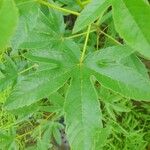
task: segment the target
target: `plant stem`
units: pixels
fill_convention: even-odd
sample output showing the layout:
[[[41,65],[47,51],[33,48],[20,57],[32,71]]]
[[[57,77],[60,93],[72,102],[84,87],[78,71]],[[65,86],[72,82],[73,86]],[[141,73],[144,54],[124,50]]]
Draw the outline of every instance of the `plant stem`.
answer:
[[[80,13],[70,10],[60,7],[54,4],[49,3],[42,0],[35,0],[38,2],[49,7],[57,10],[65,13],[68,13],[78,16],[80,15]],[[122,44],[112,37],[106,33],[102,31],[99,29],[99,32],[103,33],[104,35],[116,43],[120,45],[122,45]],[[65,38],[68,39],[69,39],[84,35],[85,34],[87,34],[87,32],[86,32],[79,34],[68,37]],[[93,30],[89,32],[94,32],[94,30]],[[89,1],[85,1],[88,2],[89,4]]]
[[[63,38],[67,39],[70,39],[79,37],[83,35],[86,35],[87,34],[87,30],[86,32],[81,33],[70,36],[66,37]],[[96,29],[95,29],[94,29],[89,32],[91,33],[96,31]]]
[[[89,37],[91,25],[89,25],[87,31],[87,33],[84,45],[83,49],[80,60],[80,65],[81,65],[84,59],[85,54],[86,50]]]
[[[44,0],[37,0],[37,2],[38,2],[49,7],[57,10],[62,12],[72,14],[78,16],[80,15],[80,13],[70,10],[63,8],[51,3],[43,1]]]
[[[96,50],[100,49],[99,48],[99,38],[100,40],[99,32],[97,32],[97,39]]]
[[[117,44],[119,45],[123,45],[121,43],[116,40],[116,39],[104,32],[105,31],[100,30],[100,32],[113,41]]]
[[[91,1],[92,0],[88,0],[81,3],[84,5],[86,5],[90,3]]]
[[[76,0],[76,1],[81,8],[85,8],[84,7],[82,3],[81,0]]]
[[[123,45],[114,38],[103,31],[99,28],[97,24],[93,24],[98,31],[99,32],[103,34],[110,39],[116,43],[116,44],[121,45]]]

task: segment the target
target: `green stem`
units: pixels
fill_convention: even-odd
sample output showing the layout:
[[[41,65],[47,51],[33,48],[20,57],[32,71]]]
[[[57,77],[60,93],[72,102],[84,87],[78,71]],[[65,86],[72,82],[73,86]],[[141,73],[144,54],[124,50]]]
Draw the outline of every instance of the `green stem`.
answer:
[[[99,38],[100,40],[99,32],[97,32],[97,39],[96,50],[100,49],[99,48]]]
[[[89,25],[87,31],[87,33],[84,45],[83,49],[80,60],[80,65],[81,65],[84,59],[85,54],[86,50],[89,37],[91,25]]]
[[[99,32],[103,34],[110,39],[116,43],[116,44],[121,45],[123,45],[114,38],[103,31],[99,28],[97,24],[93,24],[98,31]]]
[[[79,37],[83,35],[86,35],[87,34],[87,30],[86,32],[81,33],[70,36],[66,37],[63,38],[67,39],[70,39]],[[94,29],[89,32],[91,33],[96,31],[96,29],[95,29]]]
[[[84,6],[90,3],[91,1],[92,0],[89,0],[82,2],[82,6],[83,4]]]
[[[119,45],[123,45],[121,43],[116,40],[116,39],[104,32],[105,31],[100,30],[100,32],[113,41],[117,44]]]
[[[43,1],[44,0],[37,0],[37,2],[38,2],[49,7],[57,10],[62,12],[72,14],[78,16],[80,15],[80,13],[70,10],[63,8],[51,3]]]
[[[84,8],[83,4],[82,4],[81,0],[76,0],[77,4],[82,8]]]

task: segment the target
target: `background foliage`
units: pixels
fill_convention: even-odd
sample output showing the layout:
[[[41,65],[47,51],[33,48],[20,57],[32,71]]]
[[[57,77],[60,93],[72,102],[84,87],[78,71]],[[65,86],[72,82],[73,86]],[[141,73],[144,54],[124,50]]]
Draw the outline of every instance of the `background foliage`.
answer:
[[[148,150],[150,143],[150,105],[149,107],[150,95],[149,63],[150,55],[150,22],[148,21],[150,17],[150,6],[147,0],[62,0],[1,0],[0,3],[0,103],[0,149],[5,150],[17,150],[21,149],[30,150],[34,149],[41,150],[70,150],[132,150]]]

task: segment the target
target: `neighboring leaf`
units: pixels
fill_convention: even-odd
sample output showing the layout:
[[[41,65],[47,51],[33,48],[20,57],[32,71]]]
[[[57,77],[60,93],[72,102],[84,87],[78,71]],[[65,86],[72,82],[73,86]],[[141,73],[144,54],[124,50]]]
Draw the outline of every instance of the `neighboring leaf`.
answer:
[[[94,0],[84,8],[79,17],[78,17],[73,30],[74,33],[79,31],[83,29],[90,24],[100,17],[102,17],[102,16],[107,8],[108,8],[110,4],[108,0]]]
[[[52,132],[53,122],[48,121],[48,122],[40,126],[42,127],[39,127],[39,130],[41,130],[42,134],[43,133],[41,137],[39,137],[39,135],[39,131],[35,131],[36,132],[38,132],[38,133],[34,133],[38,135],[35,135],[35,139],[36,138],[38,137],[37,142],[36,150],[46,150],[51,148],[52,146],[50,142],[51,142],[52,136]]]
[[[38,17],[36,13],[33,14],[33,17],[37,17],[36,21],[33,25],[33,27],[31,30],[32,25],[30,22],[29,26],[26,30],[27,33],[26,36],[22,42],[21,44],[20,42],[19,48],[23,48],[21,49],[28,48],[26,49],[32,48],[36,49],[37,48],[50,48],[59,45],[57,44],[62,42],[62,37],[65,27],[63,17],[60,13],[52,9],[49,9],[49,11],[47,15],[43,12],[40,10],[38,10]]]
[[[52,94],[49,96],[49,101],[50,101],[52,106],[48,107],[50,108],[50,111],[51,109],[53,113],[54,112],[56,111],[58,114],[59,110],[61,112],[63,112],[64,101],[65,99],[62,95],[57,92]]]
[[[40,106],[40,111],[47,112],[56,112],[58,114],[59,113],[63,113],[64,109],[63,111],[64,102],[65,98],[60,94],[58,92],[54,92],[56,93],[51,94],[48,99],[50,102],[50,106],[44,105],[45,106]]]
[[[7,131],[3,131],[1,128],[0,137],[0,143],[1,149],[5,149],[9,150],[14,149],[19,149],[19,146],[17,142],[15,141],[16,131],[13,126],[11,129],[10,127]]]
[[[73,73],[73,77],[72,78],[70,87],[66,97],[65,108],[64,107],[65,113],[65,117],[66,129],[68,137],[69,143],[71,144],[71,148],[74,150],[89,150],[93,149],[94,145],[94,137],[99,129],[102,126],[100,108],[98,98],[95,92],[94,87],[92,84],[91,77],[89,72],[86,68],[82,67],[80,68],[76,68]]]
[[[25,120],[29,119],[27,118],[31,116],[38,111],[39,111],[39,105],[37,104],[32,104],[32,105],[18,109],[10,111],[13,115],[17,115],[17,122],[20,122],[24,120]]]
[[[18,48],[23,41],[24,43],[24,41],[28,35],[29,34],[28,32],[32,30],[34,30],[32,29],[36,26],[37,22],[37,19],[39,15],[39,11],[40,11],[37,3],[33,0],[15,0],[19,10],[19,20],[17,28],[15,33],[11,41],[11,43],[13,50],[19,49]]]
[[[17,9],[13,0],[2,0],[0,3],[0,50],[1,50],[7,47],[7,45],[16,27],[18,19],[18,13]]]
[[[149,58],[150,60],[150,29],[149,31],[150,23],[150,22],[146,20],[149,20],[150,8],[144,1],[140,0],[112,0],[113,12],[113,16],[116,29],[119,33],[122,38],[124,39],[127,44],[147,58]],[[141,13],[142,11],[142,15],[141,17]]]
[[[55,140],[58,145],[61,145],[62,141],[60,129],[58,128],[57,124],[53,126],[53,135]]]
[[[107,143],[107,139],[109,136],[111,132],[111,128],[109,126],[101,129],[99,129],[101,130],[97,133],[96,138],[95,142],[96,140],[95,144],[96,142],[96,146],[95,150],[102,150],[103,149],[103,145],[104,147]]]
[[[124,105],[120,104],[121,105],[117,104],[114,104],[110,105],[111,108],[118,112],[130,112],[130,109]]]

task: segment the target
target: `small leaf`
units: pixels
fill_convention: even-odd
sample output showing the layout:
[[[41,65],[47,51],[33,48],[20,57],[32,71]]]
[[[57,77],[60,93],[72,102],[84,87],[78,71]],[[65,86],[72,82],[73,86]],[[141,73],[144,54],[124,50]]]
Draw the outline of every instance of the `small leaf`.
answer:
[[[54,138],[55,138],[57,144],[60,145],[61,145],[62,141],[61,136],[61,134],[58,127],[55,125],[54,127],[53,125],[53,130],[52,130]]]
[[[79,17],[78,17],[73,30],[73,33],[77,32],[81,30],[90,24],[103,15],[105,11],[109,6],[110,5],[108,0],[94,0],[84,8]]]
[[[107,144],[107,139],[109,136],[111,132],[111,128],[108,126],[107,127],[100,129],[101,130],[97,133],[96,138],[96,149],[94,150],[101,150],[101,148]]]
[[[65,27],[63,18],[62,14],[52,9],[49,9],[47,16],[45,13],[38,9],[33,13],[32,9],[34,8],[35,10],[36,6],[35,6],[30,10],[33,16],[31,16],[35,20],[32,25],[31,20],[32,22],[32,18],[27,21],[29,22],[25,22],[23,19],[23,29],[27,29],[24,31],[26,36],[23,39],[20,43],[18,47],[22,49],[27,48],[25,49],[33,48],[31,49],[47,48],[51,48],[56,46],[57,47],[59,42],[60,44],[62,41],[62,37]],[[25,17],[23,14],[23,18],[28,19],[26,15]],[[30,13],[28,15],[29,19],[30,18]],[[19,38],[18,36],[15,38]],[[35,16],[36,20],[34,18]]]
[[[120,112],[130,112],[131,111],[130,108],[127,107],[122,104],[123,105],[119,104],[114,104],[116,103],[112,104],[111,105],[111,106],[115,111]]]

